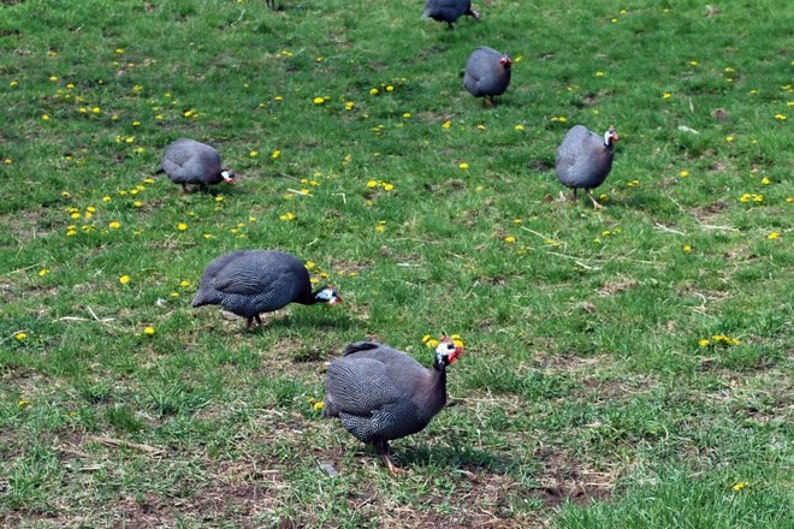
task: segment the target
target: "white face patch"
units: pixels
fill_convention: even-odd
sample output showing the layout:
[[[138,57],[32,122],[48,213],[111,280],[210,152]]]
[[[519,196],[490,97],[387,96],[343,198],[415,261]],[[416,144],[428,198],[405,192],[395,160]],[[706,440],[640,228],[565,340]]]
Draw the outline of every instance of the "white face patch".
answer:
[[[234,181],[235,177],[234,173],[230,171],[226,170],[225,170],[221,172],[221,175],[224,180],[224,181],[229,182]]]
[[[324,288],[316,294],[315,298],[322,301],[329,302],[337,300],[338,296],[334,290],[329,287]]]

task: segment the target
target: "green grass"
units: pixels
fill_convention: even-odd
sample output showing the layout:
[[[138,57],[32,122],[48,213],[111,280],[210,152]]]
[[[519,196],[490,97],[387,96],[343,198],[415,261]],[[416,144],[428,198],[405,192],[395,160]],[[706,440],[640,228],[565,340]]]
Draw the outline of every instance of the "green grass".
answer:
[[[5,2],[0,20],[0,97],[5,119],[0,141],[0,415],[0,523],[17,527],[604,527],[794,527],[792,356],[794,157],[794,53],[790,47],[794,11],[773,0],[716,4],[716,12],[699,2],[478,2],[482,21],[461,20],[454,31],[420,17],[423,3],[284,0],[281,12],[252,1],[52,2]],[[350,342],[371,337],[407,351],[429,366],[432,358],[421,337],[443,331],[462,334],[467,354],[450,370],[449,392],[456,405],[443,410],[425,431],[392,444],[395,456],[408,472],[394,480],[373,453],[312,407],[322,397],[325,366]],[[346,301],[332,308],[293,306],[267,317],[267,326],[252,333],[212,308],[189,307],[204,265],[221,253],[243,248],[279,248],[316,263],[311,274],[336,286]],[[586,199],[566,202],[552,169],[557,144],[574,122],[601,131],[613,123],[621,136],[612,173],[599,191],[607,208],[594,212]],[[154,173],[165,144],[185,135],[215,145],[240,178],[237,186],[187,194]],[[480,43],[508,51],[515,60],[512,86],[490,111],[461,88],[460,72],[470,51]]]

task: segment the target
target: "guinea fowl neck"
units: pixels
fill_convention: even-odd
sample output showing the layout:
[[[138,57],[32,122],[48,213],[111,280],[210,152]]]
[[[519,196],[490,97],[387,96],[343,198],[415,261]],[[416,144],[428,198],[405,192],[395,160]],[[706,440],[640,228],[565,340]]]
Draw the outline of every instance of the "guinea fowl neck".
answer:
[[[426,410],[433,416],[444,407],[447,399],[446,390],[446,380],[447,376],[445,366],[435,363],[431,376],[427,379],[428,384],[426,388]]]

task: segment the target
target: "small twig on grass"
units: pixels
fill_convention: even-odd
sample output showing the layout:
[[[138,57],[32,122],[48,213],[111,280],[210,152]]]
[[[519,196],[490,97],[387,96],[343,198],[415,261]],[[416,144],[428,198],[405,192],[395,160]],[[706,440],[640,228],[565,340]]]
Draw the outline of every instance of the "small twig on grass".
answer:
[[[86,306],[86,309],[94,320],[104,325],[110,326],[109,322],[114,321],[114,318],[99,318],[97,315],[90,307]],[[58,319],[57,321],[90,321],[90,319],[81,317],[73,316],[65,316]]]
[[[583,263],[575,257],[565,254],[557,252],[550,251],[546,251],[545,253],[561,257],[572,260],[577,265],[585,269],[590,270],[596,270],[601,268],[599,267],[591,266]]]
[[[549,240],[553,240],[554,239],[543,234],[531,229],[524,226],[520,226],[520,229],[524,230],[535,235],[539,237],[545,241]]]
[[[297,195],[311,197],[312,195],[307,191],[296,190],[291,188],[287,188],[287,192],[288,191]]]
[[[659,229],[663,231],[679,235],[686,236],[686,233],[676,230],[673,229],[663,225],[663,224],[656,222],[654,225]]]
[[[117,447],[134,449],[152,455],[159,455],[164,453],[164,450],[153,446],[105,437],[91,436],[91,439],[106,446],[113,447]]]

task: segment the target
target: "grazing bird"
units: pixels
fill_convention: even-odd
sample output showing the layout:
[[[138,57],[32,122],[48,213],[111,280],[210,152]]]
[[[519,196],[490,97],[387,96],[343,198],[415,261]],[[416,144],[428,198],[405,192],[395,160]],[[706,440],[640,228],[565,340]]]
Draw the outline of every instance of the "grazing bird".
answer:
[[[462,352],[462,347],[442,335],[431,372],[405,353],[379,343],[366,341],[353,343],[344,349],[342,357],[330,362],[325,383],[326,393],[323,411],[324,418],[338,417],[346,429],[355,437],[365,443],[374,445],[375,449],[391,473],[396,475],[400,470],[390,458],[388,441],[406,436],[421,431],[446,404],[446,368],[456,360]]]
[[[479,20],[479,13],[471,9],[471,0],[427,0],[424,13],[421,18],[430,18],[438,22],[448,22],[448,29],[454,29],[453,24],[462,16],[466,15]]]
[[[577,189],[583,188],[597,210],[602,207],[593,196],[591,190],[601,185],[611,170],[614,153],[614,144],[619,138],[614,128],[610,126],[602,136],[585,128],[581,125],[576,125],[569,130],[558,149],[556,160],[556,173],[561,183],[574,190],[573,196],[575,200]]]
[[[160,167],[157,171],[157,174],[165,172],[174,183],[181,184],[183,191],[187,191],[187,185],[192,184],[200,186],[206,192],[209,186],[224,181],[228,183],[235,183],[235,176],[233,172],[222,168],[220,156],[216,149],[206,144],[190,139],[183,138],[175,141],[166,148]]]
[[[484,97],[485,105],[490,108],[494,106],[493,97],[503,94],[508,87],[511,79],[511,73],[512,61],[509,56],[486,46],[480,46],[474,50],[468,58],[463,79],[463,85],[474,97]]]
[[[211,261],[205,269],[201,279],[199,289],[192,302],[193,308],[205,305],[220,305],[230,312],[247,319],[247,328],[250,329],[254,320],[261,326],[260,314],[277,310],[291,303],[298,303],[308,305],[323,303],[330,305],[340,302],[341,298],[331,286],[323,286],[313,292],[308,271],[302,262],[293,255],[273,250],[243,250],[225,254]]]

